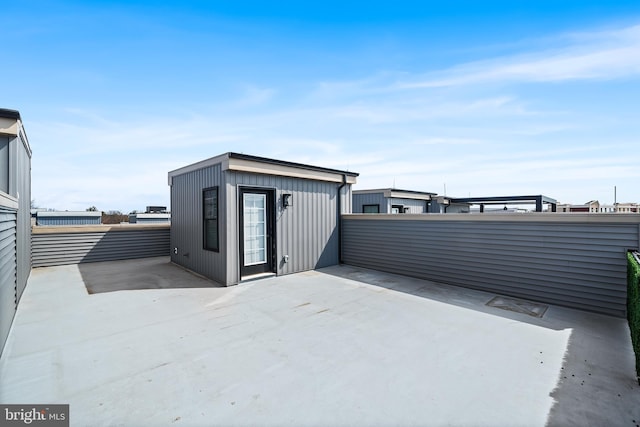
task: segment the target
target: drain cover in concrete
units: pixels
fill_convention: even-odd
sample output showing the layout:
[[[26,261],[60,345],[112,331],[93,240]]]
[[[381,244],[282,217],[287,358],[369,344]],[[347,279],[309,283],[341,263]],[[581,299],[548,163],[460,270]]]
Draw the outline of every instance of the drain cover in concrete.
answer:
[[[535,317],[541,318],[548,308],[548,306],[541,304],[528,301],[511,298],[496,296],[485,305],[489,306],[511,311],[529,315]]]

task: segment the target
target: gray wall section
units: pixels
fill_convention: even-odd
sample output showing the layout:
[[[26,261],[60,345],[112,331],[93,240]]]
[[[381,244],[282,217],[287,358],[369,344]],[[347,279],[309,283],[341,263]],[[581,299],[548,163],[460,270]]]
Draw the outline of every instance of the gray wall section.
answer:
[[[38,267],[128,259],[162,256],[169,256],[169,226],[127,226],[122,228],[106,227],[106,231],[96,231],[96,226],[85,230],[56,228],[56,230],[36,230],[33,234],[33,267]]]
[[[0,135],[0,191],[7,193],[9,192],[9,137]]]
[[[31,217],[30,213],[31,193],[31,152],[24,138],[22,129],[20,129],[17,136],[0,136],[0,191],[12,197],[17,200],[17,209],[0,206],[0,350],[4,348],[5,341],[18,303],[24,291],[31,269]]]
[[[400,198],[385,198],[384,193],[380,192],[381,193],[367,193],[353,194],[353,213],[363,213],[363,205],[380,205],[380,213],[391,213],[391,209],[393,205],[401,205],[410,209],[407,213],[418,214],[427,212],[427,201],[423,200]]]
[[[18,136],[15,140],[16,154],[14,158],[15,176],[15,188],[16,194],[19,200],[19,207],[17,215],[17,299],[19,300],[24,292],[31,269],[31,215],[30,211],[31,205],[31,153],[23,139],[22,131],[20,131]]]
[[[240,282],[240,261],[238,237],[239,206],[238,187],[262,187],[276,190],[276,230],[277,240],[276,271],[279,275],[305,271],[337,264],[339,251],[338,224],[339,217],[337,208],[338,188],[341,184],[296,178],[226,171],[227,215],[226,234],[233,237],[228,240],[227,251],[227,284]],[[346,184],[341,191],[343,212],[351,212],[351,186]],[[292,205],[285,209],[281,205],[281,197],[283,193],[291,194]],[[284,254],[289,256],[289,263],[283,263]]]
[[[227,218],[225,208],[225,186],[222,182],[221,164],[212,166],[173,177],[171,188],[171,209],[172,213],[171,232],[171,258],[173,262],[205,276],[223,284],[227,284],[226,276],[226,253],[225,249],[226,241],[225,223]],[[203,220],[202,189],[218,186],[219,252],[204,250],[203,233]],[[174,254],[174,248],[178,248],[178,253]]]
[[[541,221],[537,215],[486,219],[473,219],[467,214],[459,214],[456,219],[447,220],[449,215],[432,219],[428,216],[396,220],[391,216],[373,218],[362,215],[343,216],[343,256],[345,263],[486,291],[622,317],[626,315],[626,250],[639,248],[640,216],[626,222],[603,218],[577,218],[565,218],[555,221],[548,217]]]
[[[37,226],[64,226],[87,225],[101,225],[101,217],[67,216],[54,217],[46,216],[37,216]]]
[[[9,210],[0,208],[0,354],[5,344],[17,307],[16,298],[17,268],[16,247],[16,229],[17,215],[16,211]]]
[[[388,209],[387,213],[391,213],[391,209],[393,205],[401,205],[405,208],[410,209],[405,213],[418,214],[427,213],[427,201],[423,200],[410,199],[400,198],[388,198]]]
[[[353,208],[353,213],[363,213],[363,205],[379,205],[380,208],[379,213],[388,213],[387,208],[387,201],[385,197],[384,198],[384,193],[380,192],[381,193],[371,193],[353,194],[353,200],[352,198]]]

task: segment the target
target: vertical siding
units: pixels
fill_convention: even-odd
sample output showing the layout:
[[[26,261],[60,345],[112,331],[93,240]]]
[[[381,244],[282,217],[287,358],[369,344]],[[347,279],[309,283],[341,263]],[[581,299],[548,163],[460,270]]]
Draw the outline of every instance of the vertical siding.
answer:
[[[427,213],[426,209],[427,201],[423,200],[410,199],[402,198],[389,198],[389,209],[388,213],[390,213],[392,205],[401,205],[405,208],[409,209],[408,213],[414,214],[418,214]]]
[[[228,271],[227,284],[237,283],[240,279],[238,236],[239,201],[237,187],[242,186],[276,189],[276,231],[277,239],[276,270],[277,274],[288,274],[338,264],[338,248],[339,242],[337,230],[338,217],[337,206],[338,189],[339,184],[304,179],[225,171],[227,198],[227,218],[234,219],[227,222],[226,231],[229,237],[227,248],[227,267]],[[351,211],[350,192],[350,184],[343,188],[343,211]],[[285,209],[281,204],[282,193],[292,194],[292,206]],[[284,254],[289,256],[289,262],[283,263]]]
[[[16,309],[16,285],[17,281],[16,242],[16,232],[17,212],[0,208],[0,354],[1,354],[11,326]]]
[[[547,217],[543,222],[535,216],[513,218],[476,219],[462,214],[455,219],[420,217],[398,219],[394,216],[368,218],[364,215],[343,216],[343,258],[347,263],[440,282],[623,317],[626,312],[626,250],[638,248],[639,239],[640,217],[631,219],[627,222],[591,217],[587,219],[575,217],[554,221]]]
[[[19,301],[25,289],[31,269],[31,215],[30,211],[31,205],[31,153],[25,139],[24,135],[21,130],[17,139],[16,137],[17,155],[15,159],[16,165],[16,179],[17,193],[19,200],[19,206],[16,225],[17,229],[17,300]]]
[[[171,229],[171,258],[173,262],[221,283],[227,285],[226,264],[226,230],[227,216],[225,210],[225,188],[222,181],[221,164],[212,166],[172,177],[171,194],[171,210],[172,214]],[[203,237],[203,218],[202,189],[219,186],[218,194],[219,247],[219,252],[204,250]],[[178,248],[178,253],[174,254],[174,248]]]
[[[64,226],[87,225],[101,225],[101,217],[97,216],[90,217],[80,216],[62,216],[58,217],[52,216],[41,216],[37,215],[37,226]]]
[[[0,135],[0,191],[9,194],[9,168],[8,168],[10,156],[9,138],[6,136]]]
[[[388,204],[388,200],[384,197],[384,193],[380,192],[381,193],[371,193],[353,194],[352,198],[353,202],[353,213],[363,213],[363,205],[379,205],[380,208],[379,213],[389,213]]]

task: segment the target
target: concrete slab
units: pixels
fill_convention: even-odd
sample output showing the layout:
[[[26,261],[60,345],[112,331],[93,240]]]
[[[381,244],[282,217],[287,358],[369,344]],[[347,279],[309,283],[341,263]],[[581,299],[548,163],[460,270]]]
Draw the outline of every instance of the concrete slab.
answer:
[[[33,269],[0,363],[0,403],[70,403],[72,425],[295,426],[472,425],[476,426],[633,425],[639,420],[640,387],[636,384],[628,330],[624,320],[550,306],[541,319],[484,305],[495,295],[346,266],[250,282],[233,287],[173,287],[169,281],[163,289],[139,289],[135,282],[159,265],[174,269],[164,258],[127,264],[131,280],[126,290],[89,294],[78,265]],[[103,263],[104,272],[119,270],[122,262]]]
[[[100,262],[79,264],[78,267],[87,290],[90,294],[123,290],[150,289],[214,287],[224,286],[180,267],[171,263],[169,257],[160,257],[118,261],[116,269],[113,262]]]

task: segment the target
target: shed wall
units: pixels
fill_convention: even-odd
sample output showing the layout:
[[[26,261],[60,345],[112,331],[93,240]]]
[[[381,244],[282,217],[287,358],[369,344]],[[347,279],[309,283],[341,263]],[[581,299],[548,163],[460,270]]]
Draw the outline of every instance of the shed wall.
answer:
[[[401,205],[405,208],[408,208],[408,212],[404,213],[418,214],[427,213],[427,201],[423,200],[410,199],[400,198],[388,198],[388,208],[387,213],[391,213],[391,209],[393,205]]]
[[[171,261],[223,284],[227,284],[226,265],[227,254],[225,226],[227,219],[225,196],[225,186],[222,181],[221,163],[172,177],[171,193]],[[218,186],[219,252],[204,250],[203,233],[203,189]],[[235,218],[229,221],[235,224]],[[177,247],[178,254],[174,253]]]
[[[21,126],[18,127],[17,135],[4,135],[0,136],[0,218],[0,352],[3,348],[19,301],[25,288],[31,269],[31,218],[30,214],[31,192],[31,152]]]
[[[15,170],[16,194],[19,205],[16,224],[17,230],[17,299],[19,301],[25,289],[31,269],[31,215],[30,211],[31,205],[31,152],[24,135],[21,130],[15,141],[15,146],[17,151],[12,163]]]
[[[515,218],[502,215],[498,218],[473,219],[468,214],[461,214],[450,220],[451,216],[400,218],[391,215],[373,218],[365,215],[347,215],[343,217],[343,258],[346,263],[445,283],[623,317],[626,313],[626,250],[639,248],[640,218],[626,222],[607,222],[607,218],[575,218],[551,221],[547,217],[543,222],[538,215],[519,215]]]
[[[369,193],[353,194],[353,213],[363,213],[363,205],[379,205],[380,208],[379,213],[389,213],[387,207],[388,203],[386,198],[384,197],[384,193]]]
[[[37,226],[65,226],[88,225],[101,225],[101,217],[97,216],[62,216],[58,217],[54,216],[43,216],[37,215]]]
[[[0,353],[1,353],[8,335],[17,308],[16,299],[17,268],[16,235],[17,212],[13,210],[4,209],[0,207]]]
[[[338,213],[338,188],[340,184],[313,180],[238,172],[226,171],[224,175],[227,201],[226,210],[226,232],[229,237],[227,247],[227,285],[240,282],[238,234],[239,208],[240,203],[237,189],[242,186],[271,188],[276,190],[276,231],[277,241],[276,270],[277,274],[289,274],[337,264],[339,260]],[[341,192],[341,212],[351,212],[351,185],[345,185]],[[285,209],[280,202],[283,193],[291,194],[292,205]],[[289,255],[289,262],[285,263],[283,259],[284,255]]]

